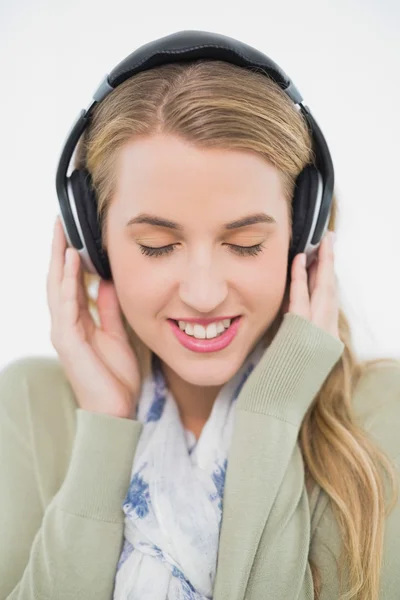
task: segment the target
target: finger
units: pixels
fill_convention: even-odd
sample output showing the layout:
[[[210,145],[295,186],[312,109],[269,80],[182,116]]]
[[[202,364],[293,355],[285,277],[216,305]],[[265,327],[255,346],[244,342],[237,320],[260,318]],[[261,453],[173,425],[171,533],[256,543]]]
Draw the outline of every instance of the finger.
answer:
[[[114,284],[113,282],[101,279],[99,285],[97,303],[100,323],[103,330],[114,337],[126,340],[127,335],[123,325],[121,314],[121,310]]]
[[[311,305],[312,321],[318,326],[324,329],[339,338],[338,328],[339,310],[339,298],[337,280],[334,267],[334,256],[333,245],[327,234],[321,242],[316,279],[315,288],[311,297]]]
[[[59,215],[57,217],[53,227],[53,235],[51,249],[51,254],[48,271],[47,280],[47,292],[48,304],[51,312],[54,313],[58,304],[60,287],[64,275],[65,253],[67,244],[62,225]]]
[[[72,248],[68,248],[66,251],[66,255],[64,271],[64,276],[61,285],[59,315],[60,323],[62,323],[63,330],[66,331],[77,324],[79,316],[79,311],[77,297],[77,273],[79,265],[79,255],[76,249]]]
[[[311,297],[314,292],[316,280],[316,276],[318,271],[318,266],[319,262],[318,257],[310,266],[308,269],[308,276],[309,294],[311,299]]]
[[[308,319],[310,318],[310,299],[308,287],[308,276],[306,267],[301,264],[301,256],[305,257],[305,253],[299,253],[294,259],[292,267],[292,276],[290,289],[289,306],[289,312],[293,312]]]
[[[57,216],[54,226],[53,234],[52,247],[51,264],[52,270],[55,280],[60,285],[64,275],[65,251],[67,247],[67,243],[62,224],[59,216]]]
[[[331,296],[336,294],[336,278],[334,266],[334,257],[333,244],[331,240],[331,234],[328,232],[324,237],[319,248],[318,263],[318,269],[315,278],[314,290],[318,289]]]
[[[88,298],[88,294],[85,283],[83,263],[78,251],[79,262],[77,276],[77,295],[78,305],[81,310],[88,310],[88,304],[89,306]]]

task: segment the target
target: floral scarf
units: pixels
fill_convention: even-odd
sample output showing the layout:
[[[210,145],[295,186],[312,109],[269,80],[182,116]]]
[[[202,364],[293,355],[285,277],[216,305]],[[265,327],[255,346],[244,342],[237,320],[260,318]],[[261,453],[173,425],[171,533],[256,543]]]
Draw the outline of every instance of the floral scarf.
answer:
[[[143,383],[136,418],[144,424],[133,461],[130,485],[122,507],[125,514],[124,542],[117,568],[113,600],[212,600],[223,506],[223,496],[229,449],[233,429],[236,400],[243,385],[265,350],[264,343],[261,339],[249,354],[239,370],[219,391],[210,415],[197,442],[193,433],[185,429],[181,421],[176,403],[166,384],[159,357],[153,353],[151,373]]]

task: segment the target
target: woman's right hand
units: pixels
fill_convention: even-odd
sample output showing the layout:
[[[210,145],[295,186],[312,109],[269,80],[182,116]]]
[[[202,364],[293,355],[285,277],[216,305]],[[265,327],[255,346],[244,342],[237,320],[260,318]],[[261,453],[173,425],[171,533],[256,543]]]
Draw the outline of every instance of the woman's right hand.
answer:
[[[135,353],[131,347],[121,319],[120,307],[113,282],[100,279],[97,303],[101,327],[97,326],[90,314],[87,297],[84,286],[83,271],[79,254],[75,248],[68,247],[60,217],[58,215],[53,230],[52,253],[47,280],[47,296],[51,317],[51,341],[58,354],[65,373],[72,387],[81,408],[90,411],[125,418],[135,418],[137,404],[141,386],[139,364]]]

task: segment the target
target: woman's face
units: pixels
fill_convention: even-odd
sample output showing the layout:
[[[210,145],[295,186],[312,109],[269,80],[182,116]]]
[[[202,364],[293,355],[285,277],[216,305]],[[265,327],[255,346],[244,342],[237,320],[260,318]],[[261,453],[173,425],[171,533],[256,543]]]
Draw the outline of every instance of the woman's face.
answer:
[[[280,177],[276,168],[254,153],[219,149],[200,149],[176,137],[164,134],[132,141],[125,145],[118,156],[116,177],[117,187],[108,214],[107,248],[115,286],[122,310],[131,326],[146,345],[160,357],[167,367],[188,383],[201,386],[222,385],[232,377],[278,314],[285,292],[289,244],[289,217]],[[218,351],[202,353],[187,349],[177,338],[168,319],[215,318],[238,315],[242,317],[237,334],[228,346]],[[227,227],[231,223],[262,212],[273,219],[237,227]],[[131,220],[143,215],[173,222],[176,226],[170,227],[143,222],[128,224]],[[142,253],[140,245],[155,247],[170,246],[170,252],[160,256],[149,256]],[[240,255],[234,246],[246,247],[262,244],[261,251],[253,255]]]

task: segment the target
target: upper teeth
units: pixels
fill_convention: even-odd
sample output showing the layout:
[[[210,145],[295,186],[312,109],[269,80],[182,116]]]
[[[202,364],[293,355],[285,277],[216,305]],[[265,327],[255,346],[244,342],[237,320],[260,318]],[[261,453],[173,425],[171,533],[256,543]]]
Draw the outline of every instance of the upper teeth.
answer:
[[[222,333],[225,329],[229,327],[231,323],[231,319],[224,319],[224,320],[212,323],[205,327],[199,324],[194,324],[183,321],[182,320],[178,321],[179,326],[181,330],[185,331],[186,334],[190,335],[199,339],[208,339],[213,338]]]

